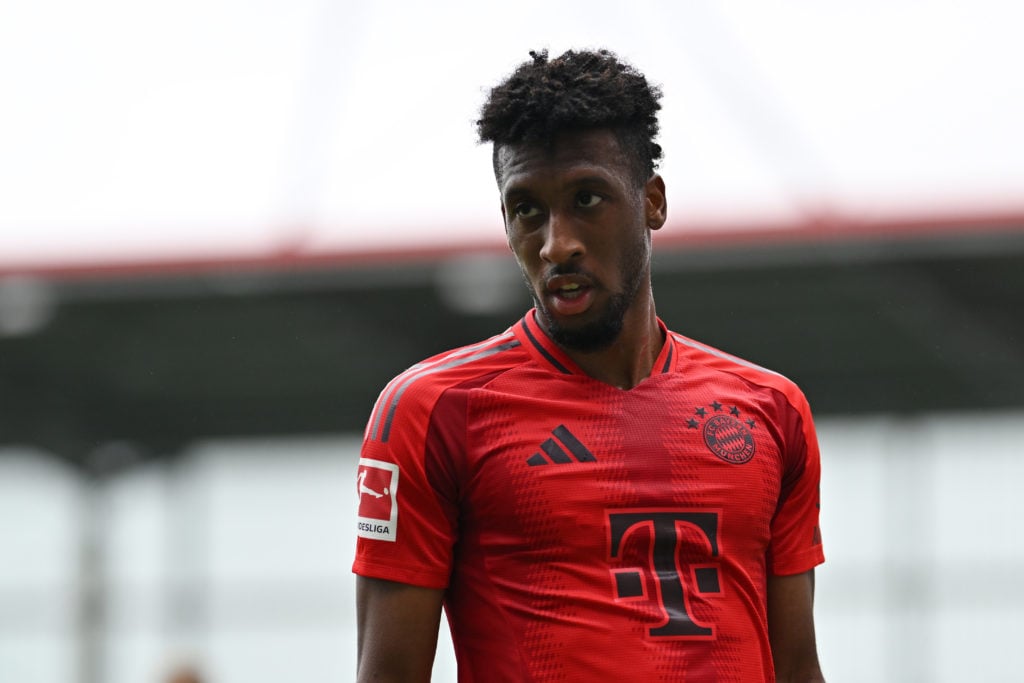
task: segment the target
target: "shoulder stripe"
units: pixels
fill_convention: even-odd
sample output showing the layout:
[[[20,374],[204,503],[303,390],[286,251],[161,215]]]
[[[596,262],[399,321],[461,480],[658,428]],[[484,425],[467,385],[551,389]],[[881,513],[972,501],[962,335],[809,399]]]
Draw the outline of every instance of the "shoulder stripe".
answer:
[[[411,375],[396,389],[388,404],[387,413],[380,438],[381,442],[388,442],[392,421],[399,402],[406,389],[415,381],[425,376],[495,355],[513,348],[520,346],[520,342],[514,339],[497,346],[490,347],[471,355],[459,357],[439,364],[434,364],[429,367]]]
[[[535,337],[524,320],[519,323],[525,334],[537,350],[558,370],[564,374],[572,374],[572,372],[556,359]]]
[[[677,341],[685,345],[725,360],[741,365],[750,369],[764,372],[781,377],[784,377],[779,373],[755,364],[740,358],[713,348],[704,345],[676,333],[672,333],[673,338]]]
[[[368,426],[366,436],[375,441],[379,436],[382,415],[385,411],[383,407],[388,405],[397,387],[414,375],[440,364],[461,356],[473,353],[490,345],[514,338],[510,330],[502,334],[472,345],[455,349],[438,357],[419,362],[411,366],[391,380],[382,392],[374,407],[372,424]]]

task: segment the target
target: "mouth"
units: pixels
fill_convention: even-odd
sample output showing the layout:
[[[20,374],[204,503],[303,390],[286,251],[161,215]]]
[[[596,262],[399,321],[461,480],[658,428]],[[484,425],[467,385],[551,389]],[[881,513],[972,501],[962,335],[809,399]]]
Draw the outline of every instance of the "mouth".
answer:
[[[548,279],[545,286],[545,291],[551,307],[557,313],[568,316],[580,314],[587,310],[593,302],[595,289],[589,278],[581,275],[560,275]]]

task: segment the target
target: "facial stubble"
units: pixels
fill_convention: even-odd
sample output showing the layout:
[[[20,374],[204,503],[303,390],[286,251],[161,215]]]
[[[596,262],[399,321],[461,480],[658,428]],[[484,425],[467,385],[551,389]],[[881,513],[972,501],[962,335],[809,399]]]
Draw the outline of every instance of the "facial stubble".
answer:
[[[648,239],[636,241],[622,262],[621,273],[624,289],[613,294],[597,319],[579,327],[572,328],[561,325],[552,315],[542,299],[532,287],[529,278],[523,269],[523,274],[545,328],[555,342],[566,349],[582,352],[593,352],[608,348],[617,340],[624,327],[626,314],[645,283],[650,251]],[[550,275],[585,274],[579,269],[571,265],[553,268]]]

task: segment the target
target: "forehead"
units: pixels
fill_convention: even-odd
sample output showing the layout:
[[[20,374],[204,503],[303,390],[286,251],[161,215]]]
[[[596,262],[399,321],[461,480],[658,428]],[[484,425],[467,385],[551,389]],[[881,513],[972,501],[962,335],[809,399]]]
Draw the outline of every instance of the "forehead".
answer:
[[[557,175],[582,171],[620,178],[624,183],[630,176],[630,163],[616,135],[610,130],[601,129],[558,134],[549,144],[502,144],[495,150],[496,162],[495,167],[499,187],[503,193],[511,186],[535,179],[548,179]]]

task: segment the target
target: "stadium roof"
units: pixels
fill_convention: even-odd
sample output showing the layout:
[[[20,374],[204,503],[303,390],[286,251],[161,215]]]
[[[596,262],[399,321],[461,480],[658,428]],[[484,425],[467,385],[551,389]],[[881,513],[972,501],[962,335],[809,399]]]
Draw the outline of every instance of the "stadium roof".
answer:
[[[377,393],[392,376],[425,356],[492,335],[510,325],[530,305],[510,255],[497,250],[409,253],[401,260],[342,254],[313,259],[285,255],[265,260],[199,261],[53,271],[0,279],[0,444],[30,444],[101,475],[147,458],[171,456],[206,438],[360,431]],[[915,224],[876,225],[871,233],[804,228],[775,231],[776,240],[730,238],[663,244],[655,250],[654,281],[659,314],[674,330],[785,373],[799,382],[819,415],[889,413],[908,419],[929,411],[987,411],[1024,407],[1024,221],[975,219],[923,231]]]

